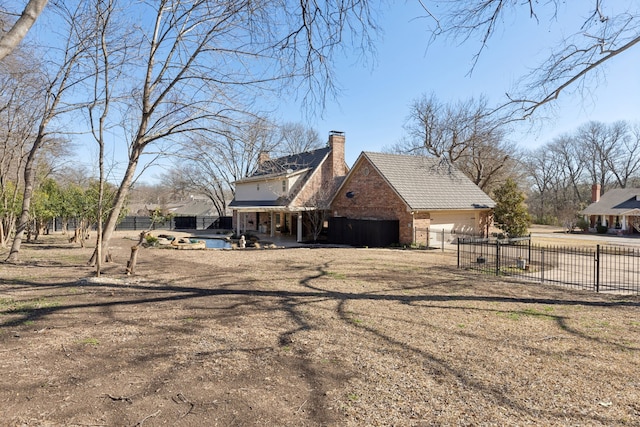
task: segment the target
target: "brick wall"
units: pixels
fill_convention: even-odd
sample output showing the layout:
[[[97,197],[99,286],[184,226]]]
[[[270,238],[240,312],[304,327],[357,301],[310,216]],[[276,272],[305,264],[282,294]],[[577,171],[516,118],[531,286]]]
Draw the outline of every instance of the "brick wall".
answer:
[[[413,240],[413,226],[419,229],[425,229],[429,227],[430,220],[428,213],[418,213],[413,217],[402,200],[380,175],[367,159],[363,158],[359,163],[355,165],[349,179],[342,188],[341,193],[337,194],[331,206],[332,215],[356,219],[399,220],[399,236],[401,244],[411,244]],[[416,241],[426,242],[426,233],[425,236],[418,236],[421,240]],[[346,197],[349,191],[353,197]]]

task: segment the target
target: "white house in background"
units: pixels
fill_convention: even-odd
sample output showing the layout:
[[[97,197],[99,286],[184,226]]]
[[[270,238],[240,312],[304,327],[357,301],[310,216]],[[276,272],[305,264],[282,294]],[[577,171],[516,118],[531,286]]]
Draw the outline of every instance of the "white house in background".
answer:
[[[581,213],[589,223],[592,228],[598,225],[603,225],[608,227],[610,233],[633,234],[640,233],[640,188],[621,188],[609,190],[600,197],[601,188],[600,185],[596,184],[592,187],[592,203],[586,208]]]
[[[233,212],[233,225],[238,235],[248,231],[255,231],[273,236],[277,233],[295,235],[300,242],[310,231],[304,229],[304,216],[318,210],[325,210],[329,207],[323,205],[330,197],[349,170],[344,160],[345,138],[343,132],[331,131],[327,147],[303,153],[272,159],[266,153],[262,153],[256,170],[248,177],[234,182],[235,196],[229,205]]]

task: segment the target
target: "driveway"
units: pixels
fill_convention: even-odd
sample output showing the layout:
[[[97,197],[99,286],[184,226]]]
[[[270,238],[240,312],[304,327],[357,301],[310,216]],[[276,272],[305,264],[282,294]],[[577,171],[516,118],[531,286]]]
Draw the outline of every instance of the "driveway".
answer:
[[[553,244],[565,246],[572,246],[577,245],[581,246],[588,245],[604,245],[640,248],[640,235],[624,236],[620,236],[612,234],[580,233],[566,233],[563,228],[550,226],[538,225],[532,225],[529,230],[535,243],[545,244]]]

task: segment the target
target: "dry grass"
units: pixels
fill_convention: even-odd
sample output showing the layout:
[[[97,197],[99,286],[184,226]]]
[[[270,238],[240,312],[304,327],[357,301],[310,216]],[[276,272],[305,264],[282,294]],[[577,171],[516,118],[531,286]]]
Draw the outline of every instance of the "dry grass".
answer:
[[[78,262],[91,251],[60,245],[53,249],[25,248],[22,265],[0,265],[0,361],[4,374],[0,380],[0,417],[7,425],[250,425],[307,426],[552,425],[640,425],[640,299],[569,291],[560,288],[500,281],[459,271],[451,266],[456,258],[436,252],[371,249],[304,249],[189,252],[153,249],[141,251],[137,276],[126,278],[123,264],[113,265],[101,280],[91,279],[91,270]],[[126,262],[129,240],[117,243],[116,261]]]

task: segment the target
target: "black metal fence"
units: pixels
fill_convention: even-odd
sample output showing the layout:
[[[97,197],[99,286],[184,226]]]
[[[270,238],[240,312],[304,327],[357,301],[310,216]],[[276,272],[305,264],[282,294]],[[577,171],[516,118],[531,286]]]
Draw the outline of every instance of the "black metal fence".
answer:
[[[232,229],[232,217],[202,216],[175,216],[170,220],[163,223],[157,223],[152,225],[151,218],[146,216],[127,216],[116,226],[116,230],[145,230],[166,229],[170,230],[179,229],[190,229],[194,230],[211,229]],[[63,229],[63,225],[60,219],[55,219],[51,227],[54,231]],[[75,219],[72,219],[67,222],[67,230],[74,230],[77,226]]]
[[[599,292],[607,292],[640,294],[640,249],[598,245],[594,248],[551,247],[531,244],[530,237],[518,239],[459,239],[457,245],[457,261],[458,267],[495,275],[512,276],[520,279],[542,283],[550,283]]]
[[[152,226],[150,217],[138,216],[127,216],[117,225],[116,230],[138,230],[161,229],[182,229],[199,230],[203,229],[232,228],[223,226],[230,225],[230,217],[204,216],[174,216],[170,220],[163,223],[157,223]]]

